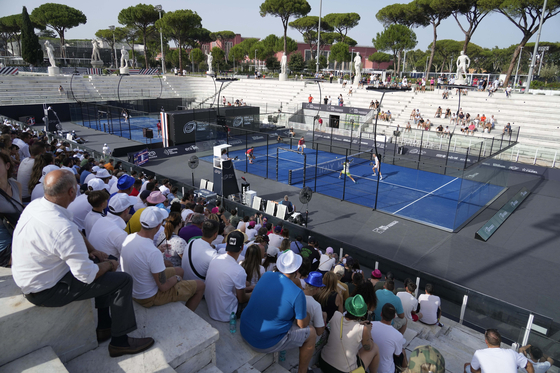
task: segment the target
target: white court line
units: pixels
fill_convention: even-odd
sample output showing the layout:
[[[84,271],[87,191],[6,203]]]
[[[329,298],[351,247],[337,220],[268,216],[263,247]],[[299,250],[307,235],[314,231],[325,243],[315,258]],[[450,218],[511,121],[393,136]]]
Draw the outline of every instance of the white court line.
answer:
[[[442,188],[448,185],[458,179],[457,177],[449,182],[443,185],[427,194],[414,201],[400,209],[393,213],[393,215],[399,212],[415,203],[428,196],[432,194]]]

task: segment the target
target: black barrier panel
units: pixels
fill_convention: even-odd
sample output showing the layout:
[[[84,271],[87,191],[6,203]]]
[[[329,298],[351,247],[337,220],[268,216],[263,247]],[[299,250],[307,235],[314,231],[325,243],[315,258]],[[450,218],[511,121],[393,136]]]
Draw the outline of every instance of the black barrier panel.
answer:
[[[226,124],[230,129],[232,135],[237,135],[242,132],[235,130],[239,129],[257,131],[259,130],[260,107],[244,106],[239,107],[229,106],[219,108],[219,116],[225,116]]]
[[[184,144],[171,147],[154,149],[149,149],[148,154],[150,160],[167,158],[193,153],[195,153],[199,148],[193,143],[189,144]]]
[[[216,114],[215,110],[209,109],[202,109],[200,110],[167,112],[169,127],[169,137],[171,145],[177,145],[191,143],[195,143],[198,137],[202,137],[206,140],[214,137],[213,133],[209,133],[208,122],[216,122]]]
[[[302,106],[303,109],[312,110],[317,110],[324,111],[332,113],[339,113],[350,114],[367,115],[372,109],[367,109],[351,107],[331,105],[318,104],[308,103],[303,103]]]

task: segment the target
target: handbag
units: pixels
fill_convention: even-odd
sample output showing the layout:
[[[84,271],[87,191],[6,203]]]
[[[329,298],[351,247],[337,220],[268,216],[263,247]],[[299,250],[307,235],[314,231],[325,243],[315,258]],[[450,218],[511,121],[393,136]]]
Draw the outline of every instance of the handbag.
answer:
[[[350,373],[365,373],[365,369],[361,360],[362,359],[357,358],[357,363],[359,366],[355,369],[349,372]],[[344,317],[342,314],[341,318],[340,331],[340,339],[343,350],[343,352],[348,364],[348,366],[350,366],[345,351],[342,341],[342,333],[343,321]]]

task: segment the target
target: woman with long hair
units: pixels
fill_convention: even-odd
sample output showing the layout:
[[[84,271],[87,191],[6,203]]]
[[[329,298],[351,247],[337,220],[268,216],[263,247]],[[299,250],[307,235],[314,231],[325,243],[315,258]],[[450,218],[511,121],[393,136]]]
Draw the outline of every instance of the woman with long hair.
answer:
[[[328,323],[331,318],[336,311],[343,312],[343,300],[341,295],[337,292],[338,279],[337,275],[332,272],[327,272],[323,277],[323,284],[326,286],[321,289],[318,294],[314,296],[315,300],[321,304],[322,311],[327,313],[326,323]]]
[[[44,153],[37,157],[36,156],[33,166],[30,179],[28,185],[28,190],[30,195],[33,190],[38,183],[42,176],[42,171],[45,166],[50,165],[54,163],[54,156],[50,153]]]
[[[265,268],[261,265],[262,259],[261,250],[259,246],[255,244],[249,246],[246,251],[245,260],[241,262],[241,266],[244,268],[247,275],[247,286],[256,285],[257,283],[265,272]]]
[[[279,250],[281,253],[286,251],[290,249],[290,244],[291,246],[290,240],[288,238],[284,238],[281,243],[279,249]]]
[[[183,227],[183,224],[181,214],[177,212],[172,212],[166,220],[164,231],[159,234],[155,239],[156,245],[164,253],[164,258],[172,263],[174,267],[181,267],[183,253],[187,247],[186,241],[178,235],[179,230]]]
[[[21,186],[13,177],[13,166],[9,156],[3,152],[0,152],[0,243],[0,266],[9,266],[11,263],[11,247],[13,231],[24,207],[22,203],[22,190]]]
[[[361,284],[357,285],[354,291],[351,296],[361,295],[366,303],[368,310],[368,320],[372,320],[374,311],[377,306],[377,299],[375,291],[374,286],[370,281],[363,281]]]

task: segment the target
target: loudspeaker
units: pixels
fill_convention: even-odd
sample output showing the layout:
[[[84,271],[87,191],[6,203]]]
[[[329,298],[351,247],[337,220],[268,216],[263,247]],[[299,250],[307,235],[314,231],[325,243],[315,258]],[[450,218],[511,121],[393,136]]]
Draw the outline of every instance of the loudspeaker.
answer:
[[[149,128],[143,128],[143,135],[146,139],[147,138],[153,139],[153,129]]]

